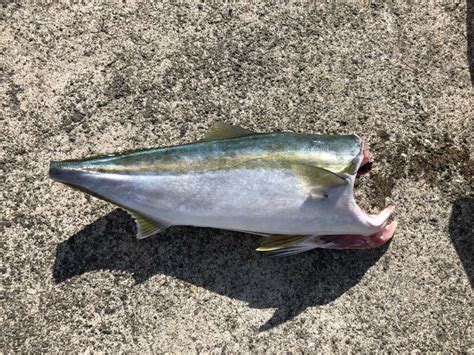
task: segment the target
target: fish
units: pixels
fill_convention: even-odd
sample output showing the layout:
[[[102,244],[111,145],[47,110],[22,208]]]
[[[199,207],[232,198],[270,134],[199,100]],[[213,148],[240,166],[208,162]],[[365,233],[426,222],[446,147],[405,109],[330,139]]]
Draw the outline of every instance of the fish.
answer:
[[[388,222],[395,206],[389,206],[376,214],[368,214],[354,200],[354,185],[356,177],[372,161],[363,142],[357,135],[331,135],[287,132],[259,133],[223,122],[214,122],[203,139],[187,144],[106,155],[77,160],[51,161],[49,169],[49,178],[111,203],[127,211],[136,222],[138,239],[143,239],[177,225],[214,228],[249,233],[264,237],[257,250],[275,256],[294,255],[316,248],[339,249],[366,249],[381,246],[393,237],[398,222]]]

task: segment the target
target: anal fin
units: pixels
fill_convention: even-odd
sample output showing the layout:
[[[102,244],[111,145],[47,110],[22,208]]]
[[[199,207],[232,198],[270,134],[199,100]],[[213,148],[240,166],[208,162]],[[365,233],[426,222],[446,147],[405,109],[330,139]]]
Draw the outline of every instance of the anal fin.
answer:
[[[137,229],[137,233],[136,235],[137,239],[143,239],[167,229],[170,225],[169,223],[162,221],[158,221],[145,216],[138,212],[126,209],[127,212],[131,215],[134,220],[136,224]]]
[[[311,237],[313,236],[301,235],[272,235],[264,239],[259,248],[255,250],[263,252],[268,252],[272,256],[281,256],[292,255],[304,252],[312,249],[317,246],[310,242]]]

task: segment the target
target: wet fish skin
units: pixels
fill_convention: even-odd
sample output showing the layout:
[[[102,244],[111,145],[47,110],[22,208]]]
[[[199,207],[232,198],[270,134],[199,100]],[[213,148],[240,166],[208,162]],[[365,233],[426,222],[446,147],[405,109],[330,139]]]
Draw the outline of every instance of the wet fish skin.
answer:
[[[69,160],[61,162],[52,162],[51,167],[56,168],[107,173],[133,173],[146,172],[159,173],[200,172],[208,170],[221,170],[258,159],[271,162],[278,161],[290,161],[318,166],[337,173],[354,173],[356,166],[356,159],[360,149],[360,140],[356,135],[338,136],[307,134],[283,133],[269,133],[221,140],[203,141],[163,148],[143,150],[122,154],[96,157],[80,160]]]
[[[353,195],[353,187],[356,174],[366,157],[361,140],[355,135],[341,136],[283,133],[257,134],[238,127],[217,123],[211,130],[206,140],[178,146],[144,150],[116,155],[50,163],[50,177],[128,210],[138,223],[138,237],[145,237],[173,225],[188,225],[236,230],[265,235],[277,235],[268,238],[260,250],[284,254],[304,251],[317,247],[325,247],[350,248],[351,244],[323,242],[322,236],[334,236],[339,241],[351,239],[355,240],[353,247],[361,247],[361,238],[370,241],[369,237],[394,227],[386,228],[387,220],[391,212],[390,207],[377,215],[368,215],[356,205]],[[280,235],[290,235],[289,245],[276,241]]]

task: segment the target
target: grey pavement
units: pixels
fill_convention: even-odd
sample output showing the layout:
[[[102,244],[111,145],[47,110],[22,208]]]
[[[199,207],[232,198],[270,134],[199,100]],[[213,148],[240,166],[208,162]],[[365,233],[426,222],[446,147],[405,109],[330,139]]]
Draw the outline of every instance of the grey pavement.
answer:
[[[317,351],[326,353],[353,351],[474,351],[473,298],[473,114],[472,5],[470,1],[411,1],[367,2],[343,0],[335,2],[226,2],[194,1],[139,4],[78,2],[72,5],[3,2],[1,10],[1,170],[1,263],[2,279],[0,351],[159,351],[163,352],[206,351]],[[366,251],[317,250],[290,258],[266,258],[254,251],[260,241],[257,236],[211,229],[176,227],[145,240],[135,240],[133,220],[111,205],[51,181],[47,175],[49,161],[143,148],[181,144],[200,139],[214,120],[221,120],[261,132],[284,131],[339,134],[355,133],[363,137],[375,160],[371,171],[359,179],[356,196],[363,208],[374,212],[394,203],[399,226],[393,241],[384,248]]]

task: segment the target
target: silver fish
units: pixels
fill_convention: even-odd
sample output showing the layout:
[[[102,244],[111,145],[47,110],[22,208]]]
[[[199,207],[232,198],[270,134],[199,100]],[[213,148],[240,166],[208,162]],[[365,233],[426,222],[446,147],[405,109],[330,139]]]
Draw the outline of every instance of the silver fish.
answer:
[[[354,135],[328,135],[281,133],[259,134],[237,126],[215,122],[205,139],[190,144],[75,160],[51,162],[49,173],[51,178],[114,204],[128,211],[137,223],[137,238],[144,238],[177,224],[240,231],[266,236],[258,250],[278,255],[297,254],[314,248],[359,249],[378,247],[393,237],[397,222],[387,223],[394,206],[389,207],[377,214],[367,214],[355,202],[353,194],[354,183],[358,170],[369,162],[368,155],[360,138]]]

